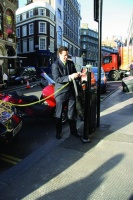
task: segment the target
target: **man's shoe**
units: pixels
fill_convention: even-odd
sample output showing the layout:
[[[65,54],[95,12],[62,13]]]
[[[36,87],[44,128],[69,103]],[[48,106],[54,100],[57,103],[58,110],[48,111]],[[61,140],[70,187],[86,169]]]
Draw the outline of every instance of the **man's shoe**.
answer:
[[[57,139],[61,139],[62,137],[61,133],[56,133],[56,137]]]

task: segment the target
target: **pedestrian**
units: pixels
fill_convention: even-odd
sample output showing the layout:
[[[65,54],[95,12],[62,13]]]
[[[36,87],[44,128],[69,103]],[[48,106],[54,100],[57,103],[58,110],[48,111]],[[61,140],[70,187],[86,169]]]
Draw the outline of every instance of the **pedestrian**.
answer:
[[[130,65],[130,75],[133,76],[133,59]]]
[[[75,106],[76,100],[73,82],[72,80],[77,79],[81,74],[77,72],[74,64],[73,61],[69,60],[68,59],[68,48],[64,46],[61,46],[58,50],[58,54],[59,58],[52,64],[52,73],[53,79],[55,82],[55,92],[57,91],[59,92],[55,93],[56,107],[56,137],[57,139],[61,139],[62,137],[62,112],[64,104],[67,102],[68,108],[68,119],[70,130],[70,134],[77,136],[75,137],[80,137],[82,136],[78,133],[76,125],[75,113],[76,111]],[[61,87],[68,83],[69,83],[67,86],[62,89],[61,90]]]

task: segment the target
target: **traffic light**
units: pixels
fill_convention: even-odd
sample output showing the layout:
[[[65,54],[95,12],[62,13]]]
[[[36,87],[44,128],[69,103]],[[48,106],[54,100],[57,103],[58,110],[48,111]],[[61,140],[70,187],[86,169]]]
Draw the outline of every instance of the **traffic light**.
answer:
[[[94,0],[94,21],[98,22],[99,20],[99,0]]]

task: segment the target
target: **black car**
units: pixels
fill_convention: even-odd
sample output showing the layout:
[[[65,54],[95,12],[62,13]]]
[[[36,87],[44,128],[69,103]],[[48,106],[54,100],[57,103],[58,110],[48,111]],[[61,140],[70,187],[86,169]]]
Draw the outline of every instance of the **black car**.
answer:
[[[17,83],[21,84],[26,83],[28,81],[36,81],[37,73],[35,67],[27,66],[29,67],[23,67],[15,69],[10,73],[9,79],[9,83],[15,83],[19,84]]]
[[[0,99],[0,139],[4,139],[7,142],[11,142],[16,135],[21,130],[22,126],[22,121],[21,117],[16,114],[18,113],[15,113],[14,107],[8,104],[8,103],[1,100]],[[0,98],[1,99],[1,96]]]

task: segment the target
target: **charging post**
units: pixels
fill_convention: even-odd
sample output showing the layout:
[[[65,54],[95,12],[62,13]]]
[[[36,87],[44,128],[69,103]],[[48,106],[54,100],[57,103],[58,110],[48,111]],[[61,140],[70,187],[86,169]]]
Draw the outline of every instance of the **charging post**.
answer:
[[[91,132],[91,70],[90,72],[91,65],[87,65],[86,67],[86,71],[87,81],[85,83],[84,101],[84,128],[83,135],[81,139],[82,142],[85,143],[90,143],[91,141],[89,137],[89,136]]]

